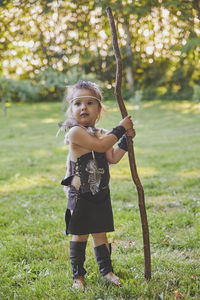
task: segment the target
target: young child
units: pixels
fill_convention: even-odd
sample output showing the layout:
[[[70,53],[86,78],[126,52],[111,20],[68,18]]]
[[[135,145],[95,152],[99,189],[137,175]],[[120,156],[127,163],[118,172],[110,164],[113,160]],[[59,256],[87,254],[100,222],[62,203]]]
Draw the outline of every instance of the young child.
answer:
[[[65,217],[67,234],[72,234],[72,240],[70,243],[70,256],[74,283],[73,287],[85,289],[84,276],[87,272],[84,268],[85,252],[87,242],[89,234],[93,235],[94,251],[101,275],[119,287],[121,284],[119,279],[113,272],[111,257],[111,246],[108,242],[106,233],[114,231],[113,218],[109,187],[109,168],[108,164],[115,164],[123,157],[127,150],[126,135],[134,137],[135,133],[130,115],[125,118],[110,132],[100,129],[95,128],[95,123],[99,120],[103,106],[102,101],[102,95],[100,89],[95,83],[83,81],[80,81],[73,86],[68,94],[69,107],[67,111],[68,118],[62,125],[63,128],[70,128],[65,140],[69,145],[69,152],[67,160],[67,172],[62,184],[68,187],[68,203]],[[113,145],[120,139],[117,147],[113,148]]]

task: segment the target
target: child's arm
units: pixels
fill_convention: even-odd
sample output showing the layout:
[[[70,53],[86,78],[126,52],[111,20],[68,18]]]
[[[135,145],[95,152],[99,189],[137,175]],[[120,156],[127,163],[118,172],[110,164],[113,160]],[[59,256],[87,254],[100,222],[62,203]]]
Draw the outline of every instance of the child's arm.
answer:
[[[115,133],[111,133],[100,138],[98,138],[95,136],[90,135],[85,129],[78,126],[74,126],[76,127],[71,128],[68,135],[69,139],[72,143],[89,150],[99,152],[105,152],[107,151],[117,142],[118,138],[117,138]],[[131,128],[132,128],[132,124],[131,117],[127,116],[118,124],[123,127],[125,131]]]
[[[119,162],[125,154],[126,152],[126,151],[122,149],[117,146],[118,147],[113,148],[115,147],[110,148],[106,153],[106,156],[108,163],[113,164],[115,164]]]
[[[125,154],[127,150],[122,149],[121,146],[118,146],[114,148],[112,146],[106,153],[107,161],[111,164],[115,164],[119,162]],[[134,128],[130,129],[126,132],[127,137],[128,136],[132,136],[130,137],[134,138],[136,134]]]

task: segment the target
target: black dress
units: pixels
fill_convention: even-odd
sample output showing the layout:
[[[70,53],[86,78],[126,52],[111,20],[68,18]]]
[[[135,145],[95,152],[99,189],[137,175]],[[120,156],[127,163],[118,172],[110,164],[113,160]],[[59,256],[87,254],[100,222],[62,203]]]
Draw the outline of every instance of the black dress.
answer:
[[[110,195],[109,184],[110,175],[109,174],[109,168],[105,153],[95,152],[90,152],[83,155],[77,159],[77,162],[70,162],[72,171],[70,176],[64,179],[61,183],[62,184],[70,187],[68,194],[68,203],[65,216],[66,226],[66,233],[69,234],[80,235],[93,233],[108,232],[114,231],[113,218]],[[76,190],[75,187],[70,184],[75,175],[80,177],[81,186],[79,190]],[[74,210],[71,216],[70,210]]]

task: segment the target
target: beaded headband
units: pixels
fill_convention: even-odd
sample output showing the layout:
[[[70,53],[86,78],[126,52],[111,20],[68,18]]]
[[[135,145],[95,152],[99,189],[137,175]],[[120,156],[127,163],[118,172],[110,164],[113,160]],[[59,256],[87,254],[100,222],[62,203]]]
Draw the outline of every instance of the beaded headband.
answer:
[[[69,102],[72,102],[80,98],[90,98],[95,99],[99,102],[100,102],[102,101],[98,98],[93,96],[87,95],[89,96],[85,95],[87,96],[79,96],[74,98]]]

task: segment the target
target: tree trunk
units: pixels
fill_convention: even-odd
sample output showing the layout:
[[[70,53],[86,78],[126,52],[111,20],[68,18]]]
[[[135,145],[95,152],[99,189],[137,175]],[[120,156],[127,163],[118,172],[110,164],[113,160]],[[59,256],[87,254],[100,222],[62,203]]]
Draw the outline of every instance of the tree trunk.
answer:
[[[126,35],[126,51],[127,59],[126,72],[126,76],[129,86],[130,92],[133,93],[134,91],[134,86],[133,69],[133,54],[131,44],[131,36],[129,28],[129,24],[128,20],[126,16],[124,16],[124,27]]]
[[[200,20],[200,7],[199,0],[193,0],[193,7],[197,12],[198,19]]]

